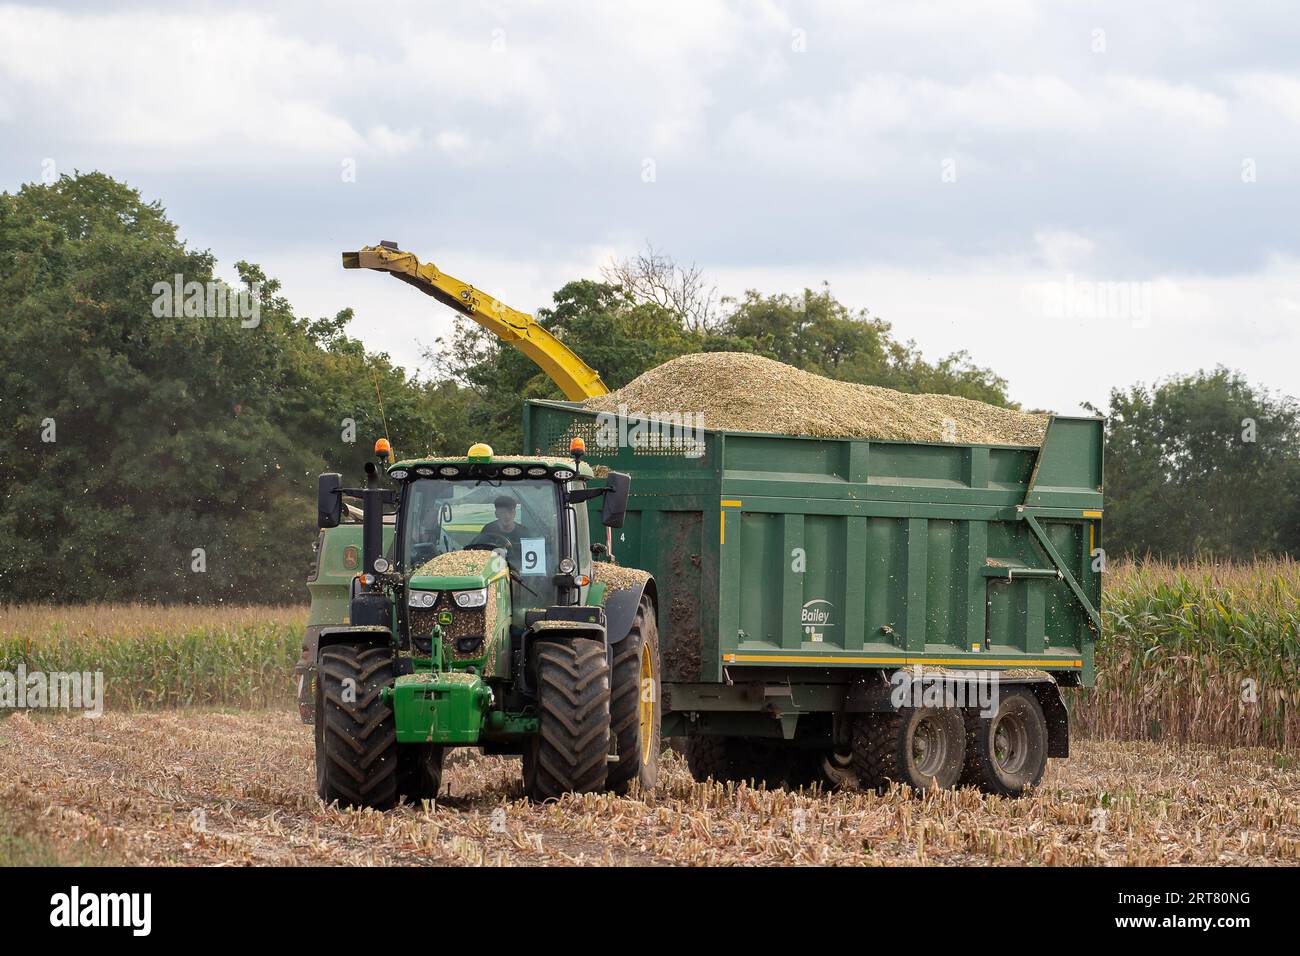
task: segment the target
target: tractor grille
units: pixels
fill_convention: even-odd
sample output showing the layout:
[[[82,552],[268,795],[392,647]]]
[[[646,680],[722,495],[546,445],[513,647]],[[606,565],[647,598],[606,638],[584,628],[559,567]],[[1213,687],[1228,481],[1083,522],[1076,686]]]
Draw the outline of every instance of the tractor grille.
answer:
[[[431,650],[431,636],[433,627],[437,620],[437,608],[428,609],[408,609],[408,620],[412,650],[427,655]]]
[[[443,628],[443,644],[445,659],[450,660],[472,659],[482,656],[481,650],[466,654],[460,653],[456,647],[456,638],[468,636],[486,636],[486,617],[484,608],[465,609],[456,606],[450,592],[441,592],[434,607],[430,609],[411,609],[407,612],[413,651],[428,654],[431,649],[431,633],[441,611],[448,610],[452,612],[452,623]]]

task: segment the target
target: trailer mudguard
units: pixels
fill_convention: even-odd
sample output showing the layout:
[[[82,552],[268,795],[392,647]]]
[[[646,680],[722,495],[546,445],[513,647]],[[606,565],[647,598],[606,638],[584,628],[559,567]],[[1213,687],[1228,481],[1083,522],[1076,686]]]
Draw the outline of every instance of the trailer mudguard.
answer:
[[[622,641],[630,631],[643,596],[648,594],[657,613],[657,591],[653,578],[648,576],[638,584],[616,590],[606,589],[604,606],[607,622],[608,642],[612,646]]]
[[[1037,698],[1043,710],[1048,730],[1048,756],[1052,758],[1069,758],[1069,713],[1066,705],[1061,696],[1059,687],[1055,681],[1037,681],[1028,685]]]

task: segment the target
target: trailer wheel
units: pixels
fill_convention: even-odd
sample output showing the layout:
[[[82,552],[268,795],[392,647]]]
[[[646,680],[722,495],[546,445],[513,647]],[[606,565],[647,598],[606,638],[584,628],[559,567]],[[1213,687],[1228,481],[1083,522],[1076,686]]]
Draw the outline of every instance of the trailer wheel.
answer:
[[[821,757],[820,766],[821,774],[824,779],[826,789],[841,790],[851,790],[858,789],[859,785],[857,777],[853,767],[852,753],[842,753],[833,749]]]
[[[398,746],[399,795],[415,803],[425,800],[435,800],[440,790],[446,748],[442,745],[428,744],[407,744]]]
[[[686,757],[692,776],[697,782],[705,782],[711,778],[718,783],[735,782],[775,789],[781,787],[793,790],[810,787],[821,780],[821,767],[817,752],[779,744],[767,739],[752,739],[704,734],[692,734],[687,738]]]
[[[660,664],[657,625],[654,608],[649,598],[643,597],[629,632],[616,646],[611,677],[611,732],[616,740],[618,762],[608,767],[607,788],[621,795],[627,793],[634,780],[639,780],[642,792],[652,792],[656,783],[661,740]]]
[[[992,718],[981,718],[976,710],[968,708],[965,713],[967,740],[963,782],[976,783],[984,792],[1016,798],[1041,780],[1046,767],[1048,746],[1047,724],[1040,704],[1032,691],[1022,686],[1001,695],[996,712]]]
[[[966,730],[960,711],[954,708],[904,708],[897,711],[861,715],[855,722],[853,736],[853,769],[862,788],[883,792],[891,782],[902,783],[922,793],[934,786],[945,789],[955,786],[963,769]]]
[[[720,736],[701,734],[692,734],[687,737],[685,751],[688,767],[694,780],[698,782],[705,782],[710,778],[722,783],[730,779],[726,748],[726,739]]]
[[[545,642],[534,646],[539,732],[528,742],[523,759],[524,787],[530,797],[538,801],[556,798],[567,792],[592,792],[604,789],[607,777],[610,736],[610,686],[605,644],[587,639],[574,639],[568,642]]]
[[[321,653],[317,679],[318,704],[315,715],[317,793],[322,800],[346,806],[386,809],[396,802],[399,764],[394,717],[390,706],[381,700],[381,691],[396,679],[391,648],[367,644],[329,646]]]

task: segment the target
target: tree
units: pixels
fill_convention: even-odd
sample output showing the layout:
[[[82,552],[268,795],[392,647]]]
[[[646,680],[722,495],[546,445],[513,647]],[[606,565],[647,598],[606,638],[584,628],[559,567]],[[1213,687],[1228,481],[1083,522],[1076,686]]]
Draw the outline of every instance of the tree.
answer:
[[[1140,385],[1110,392],[1106,440],[1107,537],[1111,554],[1154,555],[1171,559],[1207,555],[1233,559],[1278,552],[1300,553],[1296,488],[1300,473],[1300,410],[1292,399],[1273,396],[1248,384],[1240,373],[1221,368],[1172,378],[1150,388]]]
[[[176,277],[220,292],[211,254],[185,248],[159,204],[98,172],[0,195],[0,313],[6,320],[0,343],[0,602],[122,600],[303,601],[303,571],[315,529],[314,476],[325,469],[357,474],[374,438],[389,430],[397,447],[423,451],[440,441],[443,431],[434,396],[447,388],[414,381],[382,355],[372,355],[344,333],[351,311],[317,322],[296,318],[275,281],[252,263],[236,263],[240,289],[256,294],[257,322],[203,308],[190,315],[156,290]]]
[[[702,333],[712,330],[716,323],[716,285],[706,279],[701,269],[693,263],[685,267],[647,243],[645,251],[621,260],[613,260],[600,271],[605,282],[626,292],[635,302],[655,305],[679,317],[682,326],[691,332]]]
[[[538,310],[536,320],[600,373],[608,388],[617,389],[645,371],[675,357],[704,347],[709,337],[683,328],[680,316],[652,302],[640,302],[622,287],[591,280],[575,280],[566,284],[553,295],[553,307]],[[469,411],[474,440],[486,441],[498,448],[517,450],[522,446],[521,404],[528,398],[564,399],[557,386],[524,355],[467,319],[458,318],[450,341],[439,339],[425,354],[443,380],[465,386],[476,398]]]
[[[751,289],[730,311],[719,330],[731,349],[754,352],[833,379],[893,388],[905,392],[935,392],[955,395],[1007,406],[1006,381],[989,370],[971,365],[965,353],[955,353],[934,364],[926,362],[912,343],[894,340],[890,324],[862,310],[856,312],[839,302],[825,284],[820,290],[805,290],[800,298],[782,294],[765,296]]]

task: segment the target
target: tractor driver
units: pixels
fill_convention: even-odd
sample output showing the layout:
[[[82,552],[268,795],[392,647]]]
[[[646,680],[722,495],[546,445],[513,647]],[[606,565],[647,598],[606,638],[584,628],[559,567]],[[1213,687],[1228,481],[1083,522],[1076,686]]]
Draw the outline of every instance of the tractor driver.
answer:
[[[516,511],[519,503],[511,495],[500,495],[494,501],[496,520],[485,525],[480,532],[481,536],[495,536],[508,540],[511,563],[518,567],[521,538],[532,536],[527,528],[516,521]]]

